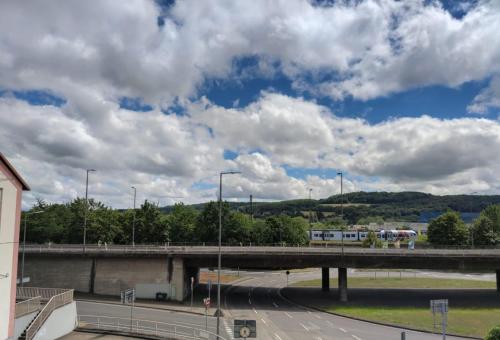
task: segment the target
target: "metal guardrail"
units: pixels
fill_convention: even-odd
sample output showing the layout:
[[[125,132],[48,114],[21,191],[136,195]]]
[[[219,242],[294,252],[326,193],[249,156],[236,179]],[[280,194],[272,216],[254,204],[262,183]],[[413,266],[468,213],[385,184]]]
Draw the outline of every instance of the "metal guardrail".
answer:
[[[371,255],[378,256],[426,256],[430,257],[449,256],[465,256],[500,257],[500,248],[472,249],[441,249],[425,248],[421,249],[393,248],[383,249],[344,247],[344,249],[337,245],[333,246],[257,246],[243,245],[237,246],[226,246],[222,247],[222,255],[257,255],[261,254],[292,255],[339,255],[342,253],[348,256],[367,256]],[[26,245],[26,253],[65,254],[148,254],[211,255],[217,254],[219,248],[215,246],[180,246],[167,244],[161,245],[138,245],[134,246],[124,245],[88,245],[84,248],[80,245],[49,244],[51,245]]]
[[[186,325],[147,320],[115,317],[90,315],[78,315],[78,327],[84,329],[110,330],[135,334],[149,335],[171,337],[178,339],[201,339],[226,340],[225,338],[207,330],[188,326]]]
[[[73,300],[73,296],[74,290],[65,290],[64,292],[53,296],[49,300],[25,331],[25,339],[29,340],[33,339],[36,334],[40,328],[53,311],[58,308],[67,304],[71,303]]]
[[[15,318],[19,318],[20,317],[31,313],[37,311],[41,308],[41,298],[40,296],[36,296],[20,302],[17,302],[15,306]]]
[[[54,296],[68,291],[68,289],[56,288],[50,288],[28,287],[17,287],[16,296],[19,299],[28,299],[38,297],[40,297],[41,301],[44,302],[48,301]]]

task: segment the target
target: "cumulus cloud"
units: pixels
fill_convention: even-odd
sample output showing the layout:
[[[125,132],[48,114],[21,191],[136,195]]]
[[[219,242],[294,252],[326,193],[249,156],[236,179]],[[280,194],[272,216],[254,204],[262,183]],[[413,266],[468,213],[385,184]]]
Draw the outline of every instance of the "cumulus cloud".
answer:
[[[71,95],[72,85],[89,86],[110,97],[126,95],[142,97],[148,102],[165,105],[177,97],[184,99],[195,94],[206,78],[225,78],[234,74],[234,60],[250,56],[256,57],[261,74],[273,75],[273,67],[292,80],[297,88],[339,99],[349,96],[367,99],[416,87],[434,84],[457,86],[467,81],[482,79],[500,70],[500,8],[497,1],[480,1],[474,6],[467,7],[462,18],[455,17],[438,3],[421,0],[400,2],[391,0],[338,2],[330,6],[316,6],[306,0],[276,1],[179,1],[169,8],[161,26],[157,26],[157,18],[163,11],[152,1],[132,0],[118,6],[114,1],[107,0],[89,4],[81,1],[50,1],[38,4],[3,1],[0,5],[0,71],[0,86],[11,88],[49,88],[66,96]]]
[[[500,108],[500,76],[496,75],[498,76],[493,77],[488,86],[484,89],[474,98],[472,103],[467,107],[468,113],[486,114],[490,108]]]

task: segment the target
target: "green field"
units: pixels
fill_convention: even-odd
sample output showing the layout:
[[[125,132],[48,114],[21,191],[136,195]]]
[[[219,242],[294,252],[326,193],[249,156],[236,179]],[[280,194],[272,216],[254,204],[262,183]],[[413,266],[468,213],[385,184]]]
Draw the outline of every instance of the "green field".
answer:
[[[433,315],[428,308],[394,307],[374,307],[352,306],[333,306],[325,309],[327,311],[368,320],[381,322],[425,330],[433,331]],[[448,315],[448,325],[447,332],[456,334],[479,337],[483,337],[487,334],[488,330],[500,323],[500,308],[451,308]],[[440,328],[440,317],[438,314],[436,320]]]
[[[351,288],[443,288],[454,289],[467,288],[494,289],[497,283],[490,281],[469,280],[449,279],[425,278],[413,278],[385,277],[384,278],[380,272],[380,277],[375,278],[371,277],[352,277],[348,278],[348,287]],[[321,287],[321,279],[316,279],[314,280],[303,281],[292,284],[292,286],[299,287]],[[337,288],[338,279],[330,279],[330,287]]]

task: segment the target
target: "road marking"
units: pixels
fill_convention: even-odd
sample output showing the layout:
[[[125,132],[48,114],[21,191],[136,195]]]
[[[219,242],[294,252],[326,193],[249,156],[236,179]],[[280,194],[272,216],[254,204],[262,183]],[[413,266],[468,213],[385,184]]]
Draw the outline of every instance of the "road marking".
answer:
[[[262,317],[261,320],[266,326],[267,324],[267,323]]]
[[[276,308],[280,307],[273,301],[273,304],[275,308]]]
[[[253,307],[253,311],[257,314],[258,314],[257,310],[254,308]]]
[[[293,318],[288,312],[284,312],[288,317],[292,319]]]
[[[333,323],[329,321],[326,321],[328,325],[331,325],[329,326],[334,327]]]
[[[223,319],[224,327],[227,333],[231,339],[235,337],[234,336],[231,328],[227,323],[227,321]]]
[[[342,332],[347,333],[347,331],[345,329],[341,328],[339,328]]]
[[[308,329],[304,324],[300,323],[301,326],[307,331],[309,331],[309,327]]]
[[[318,340],[322,340],[322,338],[321,337],[317,337],[314,339]]]
[[[280,336],[276,333],[274,333],[274,335],[278,340],[282,340]]]
[[[250,298],[249,297],[248,302],[251,306],[252,303]]]
[[[357,340],[363,340],[355,335],[353,335],[351,334],[352,337]]]
[[[318,314],[314,314],[316,318],[321,319],[323,318]]]

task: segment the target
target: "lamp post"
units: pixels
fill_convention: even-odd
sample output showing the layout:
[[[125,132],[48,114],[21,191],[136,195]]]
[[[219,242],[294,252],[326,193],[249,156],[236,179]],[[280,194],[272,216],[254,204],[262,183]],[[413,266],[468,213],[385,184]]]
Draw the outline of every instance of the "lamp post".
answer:
[[[83,240],[84,252],[86,248],[86,234],[87,224],[88,204],[88,184],[89,172],[94,172],[97,170],[93,169],[87,169],[86,172],[86,182],[85,201],[85,206],[84,223],[84,227]]]
[[[135,186],[130,187],[134,190],[133,210],[133,216],[132,235],[132,246],[135,247],[135,230],[136,212],[136,193],[137,191]]]
[[[472,220],[473,206],[472,201],[470,201],[470,211],[471,223],[469,228],[470,232],[471,242],[471,248],[474,248],[474,225]],[[470,194],[470,195],[474,195],[480,193],[476,191],[471,193]]]
[[[310,240],[312,240],[312,219],[311,204],[312,204],[311,200],[311,196],[313,189],[311,188],[309,188],[309,224]]]
[[[217,317],[217,321],[216,332],[218,338],[220,334],[220,313],[221,315],[220,306],[220,283],[221,261],[221,248],[222,226],[222,181],[223,175],[238,174],[242,172],[236,171],[227,171],[220,173],[219,194],[219,224],[218,247],[218,264],[217,287],[217,309],[216,313]]]
[[[29,213],[25,213],[24,223],[23,240],[23,248],[22,257],[21,274],[20,283],[21,281],[21,286],[24,287],[24,277],[25,257],[26,238],[27,232],[27,224],[28,216],[30,215],[39,214],[44,212],[42,209],[41,211],[37,211]]]
[[[337,175],[340,175],[340,182],[341,200],[341,224],[342,222],[341,229],[341,241],[342,255],[342,259],[344,255],[344,235],[343,216],[343,174],[342,172],[338,172]]]

